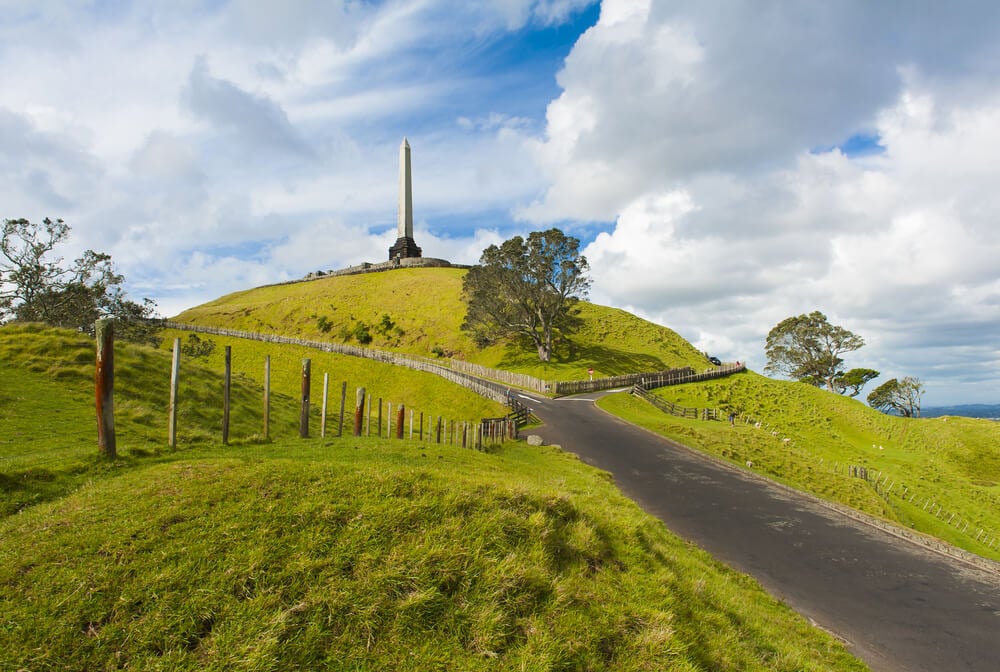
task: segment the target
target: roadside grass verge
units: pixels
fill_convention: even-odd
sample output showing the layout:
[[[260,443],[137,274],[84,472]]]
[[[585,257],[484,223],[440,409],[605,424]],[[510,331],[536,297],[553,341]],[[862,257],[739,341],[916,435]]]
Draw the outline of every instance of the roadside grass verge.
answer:
[[[616,490],[606,475],[555,449],[509,444],[493,455],[435,445],[346,440],[287,441],[234,449],[201,447],[167,461],[90,481],[73,494],[0,521],[0,669],[113,668],[192,670],[251,669],[449,670],[591,669],[624,670],[863,670],[840,644],[767,595],[754,581],[731,571],[675,537]]]
[[[741,416],[734,427],[723,421],[705,421],[672,417],[629,395],[610,395],[599,402],[602,408],[678,441],[743,466],[750,460],[753,469],[791,486],[926,533],[984,557],[1000,560],[1000,545],[989,546],[974,538],[980,528],[1000,534],[1000,423],[966,418],[907,419],[878,413],[858,401],[795,382],[773,380],[750,372],[712,381],[658,389],[654,393],[679,405],[737,411]],[[867,481],[846,475],[849,465],[864,467],[873,475],[879,474],[883,492],[892,484],[888,498],[880,495]],[[763,423],[761,428],[743,421],[747,417]],[[934,516],[937,510],[948,512],[946,516]]]

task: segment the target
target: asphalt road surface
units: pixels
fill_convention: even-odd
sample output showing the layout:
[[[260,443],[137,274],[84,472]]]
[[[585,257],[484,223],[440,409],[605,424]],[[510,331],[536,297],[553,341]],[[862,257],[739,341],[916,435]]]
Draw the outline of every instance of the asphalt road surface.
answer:
[[[580,456],[586,462],[612,473],[620,489],[648,512],[660,518],[673,532],[701,547],[729,566],[754,577],[773,595],[843,641],[876,672],[1000,672],[1000,575],[966,564],[850,518],[808,497],[714,460],[606,414],[592,403],[598,394],[552,400],[531,399],[528,404],[545,425],[531,432]]]

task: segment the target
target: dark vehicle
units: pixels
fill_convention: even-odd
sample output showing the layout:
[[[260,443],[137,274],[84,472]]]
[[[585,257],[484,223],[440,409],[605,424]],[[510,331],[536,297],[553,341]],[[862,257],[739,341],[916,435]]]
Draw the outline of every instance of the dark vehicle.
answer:
[[[717,366],[721,366],[722,362],[721,361],[718,357],[712,356],[707,359],[714,365]]]

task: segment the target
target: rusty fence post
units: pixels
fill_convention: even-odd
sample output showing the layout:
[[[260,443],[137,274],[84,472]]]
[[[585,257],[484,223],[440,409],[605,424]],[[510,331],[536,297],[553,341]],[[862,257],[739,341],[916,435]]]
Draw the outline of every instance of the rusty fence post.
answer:
[[[116,442],[114,420],[114,330],[113,321],[108,318],[95,321],[96,353],[95,384],[96,409],[98,428],[98,447],[101,454],[112,459],[116,457]]]
[[[362,436],[364,405],[365,405],[366,391],[364,387],[359,387],[356,391],[356,403],[354,421],[354,428],[353,435],[358,437]]]
[[[311,360],[307,358],[302,361],[301,392],[301,406],[300,413],[299,434],[300,438],[308,438],[309,434],[309,420],[310,398],[311,374]]]

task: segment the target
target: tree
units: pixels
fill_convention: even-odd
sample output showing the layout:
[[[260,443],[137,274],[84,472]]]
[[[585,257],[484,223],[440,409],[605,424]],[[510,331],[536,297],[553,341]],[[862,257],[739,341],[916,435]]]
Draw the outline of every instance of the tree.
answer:
[[[866,384],[880,375],[880,372],[869,368],[855,368],[841,374],[838,374],[834,380],[835,390],[841,394],[847,394],[851,397],[857,396]]]
[[[156,325],[148,322],[155,312],[155,303],[146,298],[141,304],[128,300],[122,288],[124,281],[123,275],[115,273],[110,255],[87,250],[68,267],[63,267],[61,258],[52,258],[53,250],[68,238],[70,227],[60,219],[54,220],[46,218],[40,224],[24,219],[5,220],[0,238],[0,323],[12,320],[35,321],[92,332],[95,319],[108,316],[132,323],[118,332],[124,337],[148,343],[158,343],[154,333]]]
[[[823,313],[815,311],[810,314],[787,318],[771,329],[767,337],[765,353],[768,360],[764,371],[783,374],[793,379],[819,386],[824,386],[833,391],[837,390],[836,378],[845,374],[839,369],[844,362],[839,355],[862,348],[865,342],[861,337],[839,326],[830,324]]]
[[[868,395],[867,400],[871,407],[886,413],[894,411],[905,417],[918,417],[920,413],[920,404],[924,389],[922,382],[916,377],[905,377],[901,380],[892,379],[878,387]]]
[[[468,271],[463,282],[463,293],[469,307],[462,328],[472,333],[476,342],[482,346],[511,335],[523,335],[532,341],[541,361],[551,361],[554,332],[570,333],[577,325],[575,304],[589,291],[590,281],[586,274],[589,268],[586,258],[579,253],[579,241],[555,228],[542,232],[531,232],[526,240],[517,235],[498,246],[492,245],[483,252],[479,264]]]

